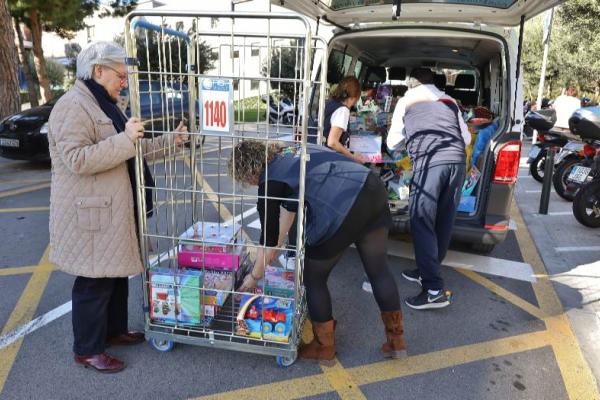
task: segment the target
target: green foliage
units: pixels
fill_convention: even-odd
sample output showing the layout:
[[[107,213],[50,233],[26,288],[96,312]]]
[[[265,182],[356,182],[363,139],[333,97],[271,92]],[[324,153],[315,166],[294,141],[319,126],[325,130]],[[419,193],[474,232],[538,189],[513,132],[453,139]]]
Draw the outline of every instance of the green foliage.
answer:
[[[75,32],[82,30],[86,27],[84,20],[85,18],[94,14],[94,12],[100,8],[101,0],[8,0],[11,15],[21,21],[29,24],[28,17],[30,10],[37,10],[39,14],[43,29],[48,32],[53,32],[57,34],[62,38],[71,39],[75,36]],[[104,8],[100,14],[101,17],[112,16],[123,16],[135,8],[137,4],[137,0],[115,0],[110,2],[109,8]]]
[[[49,79],[51,88],[55,88],[62,87],[63,85],[66,70],[64,66],[55,61],[51,59],[45,59],[46,66],[46,70],[48,78]]]
[[[300,75],[296,68],[302,64],[301,55],[302,55],[301,48],[296,41],[292,41],[289,45],[273,47],[271,51],[270,65],[268,61],[264,62],[261,69],[261,75],[276,79],[285,79],[283,80],[297,79]],[[300,84],[287,81],[285,82],[275,81],[271,81],[271,89],[276,90],[281,94],[293,99],[298,98],[300,89]]]
[[[544,95],[550,98],[556,97],[560,92],[561,88],[571,85],[578,87],[582,93],[591,97],[598,94],[600,89],[600,23],[600,0],[571,0],[556,10],[553,26],[548,60]],[[532,99],[536,99],[543,55],[542,35],[543,31],[543,16],[539,16],[527,22],[526,26],[523,56],[523,66],[525,78],[525,96]]]
[[[137,58],[139,62],[140,79],[148,79],[148,72],[169,71],[177,72],[181,71],[183,72],[187,71],[187,44],[185,41],[169,36],[161,40],[161,33],[152,31],[143,30],[138,30],[136,33]],[[197,50],[196,63],[198,71],[201,74],[213,68],[218,55],[213,50],[206,42],[202,41],[196,47]],[[114,41],[122,46],[125,46],[124,34],[115,37]],[[156,79],[156,75],[152,78]]]

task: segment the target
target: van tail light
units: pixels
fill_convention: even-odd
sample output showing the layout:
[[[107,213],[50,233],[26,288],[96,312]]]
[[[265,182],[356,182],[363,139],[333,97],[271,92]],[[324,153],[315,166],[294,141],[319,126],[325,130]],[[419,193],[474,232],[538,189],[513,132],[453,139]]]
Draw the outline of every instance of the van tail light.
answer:
[[[509,184],[516,183],[520,160],[521,146],[521,141],[510,141],[502,145],[498,154],[493,180],[494,183],[500,183]]]
[[[592,157],[596,155],[596,149],[593,145],[586,143],[584,146],[583,150],[584,156],[588,157]]]
[[[545,135],[540,133],[538,135],[538,139],[540,143],[543,143],[545,140]]]

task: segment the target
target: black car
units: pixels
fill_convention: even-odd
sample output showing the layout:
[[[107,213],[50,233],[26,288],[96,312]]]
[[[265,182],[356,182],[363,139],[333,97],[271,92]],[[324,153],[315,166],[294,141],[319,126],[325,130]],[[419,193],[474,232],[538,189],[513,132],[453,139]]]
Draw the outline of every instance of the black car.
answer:
[[[19,160],[42,161],[49,161],[48,142],[47,138],[48,126],[47,124],[51,110],[58,99],[58,97],[41,106],[29,109],[5,118],[0,123],[0,156],[6,158]]]
[[[12,115],[0,121],[0,157],[19,160],[42,161],[50,161],[47,136],[49,115],[58,98],[56,98],[46,104]],[[189,106],[187,85],[175,84],[161,88],[159,81],[148,82],[142,79],[139,83],[140,106],[141,118],[147,122],[146,129],[155,131],[153,133],[147,132],[146,137],[158,136],[165,130],[174,128],[182,118],[187,120]],[[199,107],[197,102],[196,111],[199,115]],[[129,107],[125,112],[129,116]]]

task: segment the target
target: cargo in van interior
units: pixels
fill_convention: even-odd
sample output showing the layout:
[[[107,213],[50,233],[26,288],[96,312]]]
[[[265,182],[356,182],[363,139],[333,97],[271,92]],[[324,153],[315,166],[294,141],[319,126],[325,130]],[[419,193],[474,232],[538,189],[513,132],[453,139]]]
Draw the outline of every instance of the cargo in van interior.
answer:
[[[486,159],[492,139],[500,131],[508,109],[503,100],[505,95],[504,43],[495,37],[442,29],[437,36],[434,30],[420,31],[394,28],[370,30],[338,35],[331,41],[328,65],[328,81],[331,90],[344,75],[355,75],[362,85],[361,99],[351,113],[350,126],[350,149],[360,153],[370,162],[370,167],[378,171],[388,186],[391,211],[397,215],[406,214],[412,174],[410,158],[405,150],[393,152],[386,147],[386,138],[396,103],[408,90],[407,81],[412,69],[420,67],[430,68],[435,74],[435,86],[457,100],[471,135],[471,142],[467,148],[467,173],[459,209],[459,218],[466,218],[475,214],[486,185],[480,184],[486,165]]]

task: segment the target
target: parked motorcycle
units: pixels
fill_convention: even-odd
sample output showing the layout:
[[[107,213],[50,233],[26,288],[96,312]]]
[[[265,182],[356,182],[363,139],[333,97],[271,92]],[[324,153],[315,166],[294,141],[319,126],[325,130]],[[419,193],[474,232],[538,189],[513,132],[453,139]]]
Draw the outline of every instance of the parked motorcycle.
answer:
[[[544,110],[530,111],[525,117],[525,125],[530,128],[538,131],[538,142],[532,146],[529,155],[528,162],[530,166],[530,172],[534,179],[539,182],[543,182],[545,164],[548,148],[553,147],[557,147],[561,148],[569,142],[567,138],[557,133],[550,131],[556,122],[556,112],[552,109],[542,109]]]
[[[560,151],[556,156],[554,163],[554,169],[552,179],[556,193],[562,198],[568,201],[573,201],[575,194],[579,187],[579,185],[569,181],[568,178],[573,168],[579,165],[589,166],[592,162],[595,154],[595,150],[593,146],[580,140],[572,140],[562,147]]]
[[[262,102],[268,105],[268,110],[269,122],[272,124],[280,124],[292,126],[294,124],[294,120],[296,113],[296,109],[292,101],[288,97],[282,96],[279,102],[276,102],[272,96],[264,95],[260,97]]]
[[[568,180],[581,185],[574,198],[573,203],[573,213],[578,222],[585,226],[595,228],[600,227],[600,107],[591,107],[577,110],[569,120],[569,125],[572,132],[580,137],[589,145],[593,146],[595,150],[591,166],[578,166],[574,167],[569,175]]]

